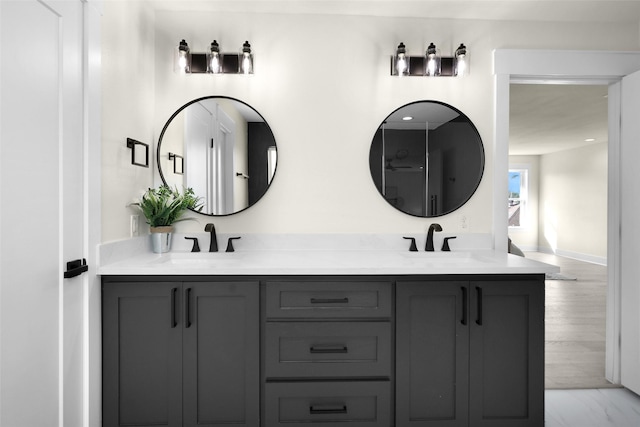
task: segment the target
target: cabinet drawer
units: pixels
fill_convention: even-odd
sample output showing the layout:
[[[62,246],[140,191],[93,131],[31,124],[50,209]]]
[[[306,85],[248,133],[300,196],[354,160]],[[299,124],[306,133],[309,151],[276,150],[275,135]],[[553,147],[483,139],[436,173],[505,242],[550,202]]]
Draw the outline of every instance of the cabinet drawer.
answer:
[[[336,423],[344,424],[354,427],[388,427],[391,423],[390,382],[299,382],[295,383],[266,383],[265,414],[267,426],[307,427],[310,425],[324,427],[330,427]]]
[[[268,318],[389,318],[391,314],[391,284],[387,282],[334,282],[283,281],[279,282],[267,282],[266,291],[266,313]]]
[[[269,322],[266,326],[266,376],[271,378],[282,377],[344,377],[373,376],[386,377],[390,376],[391,356],[391,341],[390,324],[386,322]]]

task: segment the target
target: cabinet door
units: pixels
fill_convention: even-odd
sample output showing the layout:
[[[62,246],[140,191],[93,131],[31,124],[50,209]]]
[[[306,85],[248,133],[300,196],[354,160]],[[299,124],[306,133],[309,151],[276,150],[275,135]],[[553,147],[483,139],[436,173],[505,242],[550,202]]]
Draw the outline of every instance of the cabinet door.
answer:
[[[184,426],[259,426],[259,286],[257,282],[215,282],[211,283],[184,283],[184,391]]]
[[[470,374],[470,425],[493,427],[544,426],[544,279],[501,282],[470,282],[471,303]]]
[[[181,370],[182,344],[182,323],[179,317],[180,283],[104,283],[103,288],[103,426],[182,426],[182,374]]]
[[[431,282],[398,282],[396,300],[397,307],[396,316],[396,426],[466,426],[468,422],[468,345],[469,341],[468,294],[468,282],[463,281]]]

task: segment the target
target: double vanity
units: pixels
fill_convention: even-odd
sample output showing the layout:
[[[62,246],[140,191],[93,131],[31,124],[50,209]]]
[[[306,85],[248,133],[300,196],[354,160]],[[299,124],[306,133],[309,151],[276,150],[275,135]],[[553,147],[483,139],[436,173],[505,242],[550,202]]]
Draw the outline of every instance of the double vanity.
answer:
[[[355,235],[223,236],[221,242],[241,237],[232,253],[189,252],[192,241],[214,238],[213,226],[207,228],[212,234],[175,236],[173,253],[152,254],[146,237],[101,246],[103,345],[103,427],[132,426],[361,427],[481,427],[543,427],[544,421],[544,272],[557,271],[555,267],[481,248],[493,248],[492,236],[448,235],[434,223],[419,252],[406,236]],[[185,104],[173,114],[163,129],[157,147],[157,167],[164,185],[192,188],[201,199],[205,216],[229,215],[249,208],[265,194],[276,172],[277,154],[274,135],[263,117],[246,103],[226,97],[204,97]],[[478,130],[463,112],[438,101],[418,101],[394,110],[374,132],[368,159],[373,186],[390,205],[404,214],[426,218],[445,216],[464,205],[478,188],[484,169],[484,150]]]
[[[400,244],[390,250],[365,250],[380,242],[376,236],[359,239],[363,249],[351,247],[335,235],[340,251],[323,244],[302,248],[280,243],[268,249],[245,235],[233,253],[190,253],[185,246],[165,254],[151,254],[146,239],[139,239],[123,249],[104,244],[100,272],[103,284],[103,426],[330,426],[544,426],[544,273],[556,268],[515,256],[482,250],[442,252],[409,252],[400,236],[392,238]]]

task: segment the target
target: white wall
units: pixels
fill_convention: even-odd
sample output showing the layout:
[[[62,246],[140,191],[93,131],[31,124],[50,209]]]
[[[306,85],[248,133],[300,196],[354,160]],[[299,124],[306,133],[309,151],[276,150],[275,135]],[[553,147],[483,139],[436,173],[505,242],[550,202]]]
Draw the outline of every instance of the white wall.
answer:
[[[233,216],[213,218],[220,232],[302,233],[307,232],[360,232],[423,233],[432,219],[421,219],[399,213],[381,198],[371,180],[368,164],[369,147],[376,128],[391,111],[404,104],[425,98],[442,101],[458,107],[474,122],[484,140],[486,155],[485,176],[474,197],[461,209],[436,220],[448,231],[458,231],[458,217],[463,214],[470,220],[469,232],[492,233],[493,78],[491,65],[492,49],[509,48],[638,50],[638,26],[601,23],[541,23],[313,15],[242,15],[230,13],[158,12],[153,19],[142,6],[106,2],[104,19],[105,33],[104,82],[104,156],[103,241],[128,238],[130,210],[123,205],[150,184],[152,171],[130,167],[124,143],[127,136],[156,141],[165,122],[178,107],[195,98],[207,95],[227,95],[245,101],[263,115],[274,132],[278,146],[278,169],[269,192],[252,208]],[[471,75],[464,79],[392,78],[389,74],[389,57],[401,40],[416,55],[432,40],[447,54],[463,41],[471,54]],[[255,52],[255,76],[178,75],[173,73],[173,48],[184,37],[194,51],[204,51],[215,37],[224,51],[238,51],[245,40],[249,40]],[[133,45],[139,59],[151,60],[135,70],[118,67],[124,58],[114,51],[124,49],[125,42]],[[209,217],[198,216],[198,220],[179,223],[178,231],[200,230]],[[140,107],[133,115],[124,113],[123,106],[129,102]]]
[[[102,32],[102,100],[103,104],[102,127],[102,173],[103,177],[102,198],[103,213],[102,220],[102,242],[130,237],[130,214],[140,214],[136,207],[126,207],[145,190],[153,185],[153,174],[155,159],[155,141],[161,129],[153,129],[154,115],[154,13],[145,1],[106,1],[104,5]],[[125,146],[127,136],[150,145],[150,165],[149,169],[131,165],[131,150]],[[146,233],[145,221],[140,213],[141,232]]]
[[[540,212],[539,245],[541,250],[598,262],[606,262],[607,252],[607,154],[608,148],[606,143],[599,143],[576,149],[541,156],[540,165]]]
[[[526,168],[528,171],[528,204],[526,216],[521,227],[517,227],[509,228],[509,236],[514,244],[523,250],[537,250],[539,245],[538,242],[538,224],[539,220],[538,216],[539,202],[539,170],[540,156],[509,156],[509,169],[515,168],[518,169]]]

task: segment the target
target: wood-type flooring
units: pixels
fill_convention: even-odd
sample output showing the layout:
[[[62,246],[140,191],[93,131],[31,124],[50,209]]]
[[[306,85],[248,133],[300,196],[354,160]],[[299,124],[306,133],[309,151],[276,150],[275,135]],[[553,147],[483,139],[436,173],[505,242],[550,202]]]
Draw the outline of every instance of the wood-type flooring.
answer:
[[[527,251],[524,255],[528,258],[559,266],[562,274],[576,277],[576,280],[546,280],[545,285],[545,389],[585,389],[615,387],[605,379],[605,333],[607,282],[607,267],[549,254]]]

